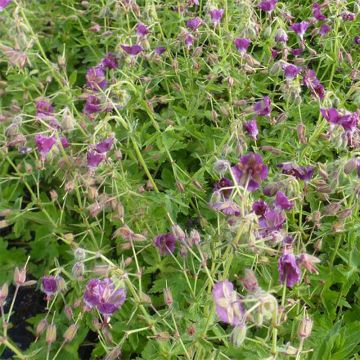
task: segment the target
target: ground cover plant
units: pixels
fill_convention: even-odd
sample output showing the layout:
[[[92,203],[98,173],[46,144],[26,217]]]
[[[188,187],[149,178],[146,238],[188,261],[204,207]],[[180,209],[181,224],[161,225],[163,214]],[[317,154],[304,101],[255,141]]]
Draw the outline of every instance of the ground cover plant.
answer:
[[[1,312],[0,347],[1,359],[270,359],[359,359],[360,341],[359,272],[360,116],[360,47],[359,2],[335,0],[314,1],[239,0],[225,1],[93,0],[0,0],[0,306]]]

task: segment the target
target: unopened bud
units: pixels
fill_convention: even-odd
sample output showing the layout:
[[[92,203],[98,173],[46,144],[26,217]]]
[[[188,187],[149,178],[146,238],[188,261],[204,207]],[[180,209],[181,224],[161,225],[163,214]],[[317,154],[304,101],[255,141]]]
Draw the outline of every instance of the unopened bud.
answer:
[[[185,233],[179,225],[176,224],[172,226],[171,231],[172,229],[172,234],[174,235],[176,239],[182,242],[184,242],[186,237]]]
[[[46,341],[49,345],[55,342],[56,340],[56,325],[54,324],[50,324],[47,329],[46,334]]]
[[[1,288],[0,291],[0,306],[4,306],[5,303],[8,295],[8,284],[6,283],[4,283]]]
[[[243,323],[234,327],[234,328],[231,334],[231,340],[233,344],[237,347],[240,347],[244,341],[246,336],[247,328],[245,323]]]
[[[84,249],[80,248],[76,248],[74,252],[74,256],[76,260],[84,260],[86,258],[86,254]]]
[[[20,268],[16,267],[14,273],[14,281],[16,285],[20,286],[24,284],[26,280],[26,268],[18,269]]]
[[[81,262],[77,262],[73,265],[72,270],[72,275],[77,279],[81,278],[84,273],[85,269],[85,268],[84,264]]]
[[[169,288],[165,288],[164,291],[164,301],[166,305],[170,308],[172,307],[173,303],[173,297],[170,289]]]
[[[199,232],[195,229],[193,229],[190,234],[189,241],[189,245],[191,246],[200,244],[201,238]]]
[[[304,124],[302,123],[300,123],[297,127],[297,131],[298,139],[300,144],[305,144],[307,143],[306,134],[306,128]]]
[[[36,328],[35,333],[37,337],[41,335],[45,330],[48,325],[48,323],[46,319],[42,319],[38,324]]]
[[[313,323],[312,319],[308,318],[310,317],[305,317],[300,323],[299,327],[298,332],[299,337],[304,338],[306,338],[310,336],[312,331]]]
[[[68,327],[63,336],[65,342],[71,342],[74,338],[76,335],[78,328],[76,324],[73,324]]]
[[[67,306],[64,307],[64,312],[68,320],[72,320],[73,316],[73,312],[71,307],[67,305]]]

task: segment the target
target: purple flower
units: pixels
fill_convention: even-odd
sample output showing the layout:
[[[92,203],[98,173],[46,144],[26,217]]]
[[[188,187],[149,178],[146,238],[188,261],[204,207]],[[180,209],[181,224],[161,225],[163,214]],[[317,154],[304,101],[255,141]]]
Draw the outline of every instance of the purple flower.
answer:
[[[360,44],[360,36],[355,36],[354,38],[354,42],[357,46],[358,45]]]
[[[254,140],[258,139],[257,138],[258,133],[259,133],[257,125],[256,119],[253,119],[244,123],[244,128],[250,137]]]
[[[301,68],[295,65],[291,64],[288,64],[283,66],[284,74],[287,80],[292,80],[301,72]]]
[[[321,11],[321,7],[318,3],[314,3],[312,9],[312,14],[318,21],[322,21],[326,20],[326,16],[323,15]]]
[[[251,40],[246,38],[236,38],[234,41],[234,43],[238,51],[243,54],[246,53],[246,52],[248,48],[251,43]]]
[[[85,303],[90,309],[95,308],[102,314],[107,316],[111,315],[121,307],[124,302],[126,298],[126,292],[125,288],[118,288],[117,289],[111,278],[106,278],[102,280],[98,279],[91,279],[87,284],[85,293],[83,298]]]
[[[91,95],[87,97],[86,102],[84,109],[84,112],[87,114],[91,114],[99,112],[103,111],[102,110],[102,106],[100,100],[97,96],[93,95]]]
[[[35,135],[35,139],[36,145],[41,156],[41,157],[45,157],[45,155],[49,153],[56,142],[57,140],[55,135],[49,136],[44,136],[40,134],[36,134],[38,135]]]
[[[303,79],[304,85],[308,87],[312,93],[314,95],[322,99],[325,97],[325,90],[323,86],[318,79],[315,72],[314,71],[309,69],[305,69],[304,71],[304,75]]]
[[[312,166],[298,166],[291,163],[282,163],[284,164],[279,164],[278,166],[282,171],[284,174],[291,175],[299,179],[306,181],[310,180],[313,175],[314,169]]]
[[[109,69],[116,69],[118,66],[118,62],[116,57],[113,53],[109,52],[110,53],[107,53],[101,62],[102,67]]]
[[[13,0],[0,0],[0,12],[4,10],[12,1]]]
[[[111,137],[102,141],[97,144],[96,144],[95,148],[96,152],[101,153],[101,154],[104,153],[108,152],[111,148],[113,143],[113,137]]]
[[[159,248],[160,255],[166,255],[174,252],[175,250],[175,246],[176,240],[175,236],[171,233],[166,233],[164,234],[158,235],[154,240],[154,245]]]
[[[129,55],[133,57],[139,54],[143,51],[143,49],[141,45],[136,44],[134,45],[121,45],[121,48]]]
[[[292,209],[294,205],[283,192],[279,191],[278,191],[276,195],[275,202],[275,206],[282,209],[283,210],[288,210]]]
[[[240,161],[236,165],[231,168],[233,175],[237,182],[243,186],[247,186],[247,190],[251,192],[259,188],[261,181],[267,178],[268,174],[268,170],[267,166],[263,164],[261,155],[253,153],[249,153],[249,154],[241,156]]]
[[[225,280],[219,282],[215,284],[212,293],[213,297],[216,307],[216,312],[220,320],[225,323],[236,326],[243,322],[244,310],[240,297],[234,289],[233,285],[229,280]]]
[[[284,284],[285,282],[287,287],[292,288],[295,284],[299,282],[301,278],[301,271],[296,261],[296,257],[292,254],[284,254],[279,258],[278,265],[279,274],[280,278],[280,282]]]
[[[42,284],[41,288],[42,290],[47,296],[49,298],[53,295],[58,291],[58,284],[60,277],[50,276],[46,276],[42,277]]]
[[[321,108],[320,111],[322,115],[331,125],[331,126],[338,125],[341,123],[342,116],[339,114],[338,110],[334,108],[328,108],[330,109]]]
[[[186,30],[183,32],[184,38],[184,42],[186,46],[188,49],[192,46],[194,42],[194,38],[191,33]]]
[[[271,102],[270,97],[266,96],[263,99],[255,103],[253,107],[254,111],[255,112],[256,112],[258,116],[270,116],[271,112]]]
[[[264,236],[280,230],[281,230],[286,220],[286,217],[283,211],[278,209],[269,209],[267,210],[266,210],[263,216],[259,221],[259,224],[262,232]]]
[[[302,40],[306,31],[309,26],[309,24],[307,21],[303,21],[299,23],[295,23],[290,26],[290,29],[294,31]]]
[[[274,59],[278,57],[281,53],[281,52],[275,49],[272,48],[270,49],[271,53],[271,57]]]
[[[36,101],[35,105],[36,107],[36,115],[40,117],[44,116],[42,115],[49,116],[53,115],[54,111],[54,108],[49,101],[48,101],[44,99]]]
[[[210,16],[212,23],[216,26],[220,24],[222,18],[224,13],[224,9],[213,9],[209,11]]]
[[[87,154],[87,166],[90,168],[96,168],[105,158],[105,154],[99,153],[95,151],[91,150],[89,150]]]
[[[138,25],[137,23],[136,29],[136,33],[140,38],[144,38],[145,37],[149,34],[149,30],[147,26],[145,24],[141,23],[139,23]]]
[[[89,68],[86,75],[87,85],[90,89],[97,91],[100,89],[104,89],[107,85],[107,81],[106,81],[104,69],[100,66],[94,66],[96,67]]]
[[[342,116],[341,122],[340,124],[346,132],[350,132],[354,131],[359,120],[358,115],[356,112],[354,113],[349,113]]]
[[[330,26],[329,26],[326,24],[322,24],[319,29],[319,33],[321,36],[325,36],[331,29]]]
[[[156,47],[154,50],[155,54],[159,55],[159,56],[163,54],[166,50],[166,48],[164,47]]]
[[[355,14],[351,12],[346,12],[348,11],[344,12],[341,15],[341,16],[344,22],[345,21],[353,21],[355,18]]]
[[[192,31],[196,31],[202,24],[202,19],[198,17],[194,17],[196,18],[189,19],[186,23],[187,27],[191,29]]]
[[[288,40],[288,36],[286,32],[286,31],[281,28],[279,29],[278,29],[275,35],[275,41],[279,43],[286,43]]]
[[[225,177],[223,177],[215,184],[214,189],[216,191],[218,191],[223,194],[225,199],[227,199],[230,197],[232,190],[233,189],[225,189],[233,186],[233,182],[229,179]]]
[[[268,205],[267,204],[263,199],[258,199],[260,200],[255,201],[252,206],[252,210],[254,211],[257,216],[263,216],[268,209]]]
[[[304,48],[294,48],[296,49],[291,49],[291,54],[296,57],[302,55],[303,51],[304,53]]]
[[[60,139],[61,144],[63,148],[66,148],[70,146],[70,144],[67,138],[63,136],[61,136]]]
[[[258,6],[262,11],[269,12],[271,13],[274,9],[276,5],[277,1],[278,0],[262,0]]]

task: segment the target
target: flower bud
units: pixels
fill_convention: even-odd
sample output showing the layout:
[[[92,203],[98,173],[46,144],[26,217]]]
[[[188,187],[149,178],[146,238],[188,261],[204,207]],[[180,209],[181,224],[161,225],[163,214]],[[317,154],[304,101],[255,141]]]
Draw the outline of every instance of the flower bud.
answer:
[[[73,312],[71,307],[67,305],[64,308],[64,312],[68,320],[72,320],[73,316]]]
[[[86,253],[84,249],[80,248],[76,248],[74,252],[74,256],[76,260],[80,260],[80,261],[85,259],[86,257]]]
[[[308,318],[310,317],[305,317],[300,323],[298,331],[298,334],[300,338],[304,338],[304,339],[310,336],[312,331],[313,323],[312,319]]]
[[[243,278],[242,277],[241,282],[245,289],[249,292],[254,292],[259,289],[258,283],[254,272],[250,269],[245,269],[245,274]]]
[[[173,234],[180,242],[184,242],[186,237],[185,233],[179,225],[175,224],[176,225],[173,225],[171,229]]]
[[[6,301],[6,299],[8,295],[8,284],[6,283],[4,283],[1,288],[0,291],[0,306],[4,306]]]
[[[24,284],[26,280],[26,268],[18,269],[20,268],[16,267],[14,273],[14,281],[16,285],[20,286]]]
[[[104,360],[116,360],[121,358],[121,351],[120,347],[115,347],[107,354]]]
[[[55,342],[56,340],[56,325],[54,324],[50,324],[47,329],[46,334],[46,341],[49,345]]]
[[[231,333],[231,340],[233,344],[237,347],[240,347],[244,341],[246,336],[247,328],[245,323],[242,323],[234,327],[233,331]]]
[[[190,234],[189,241],[189,245],[191,246],[200,244],[201,238],[199,233],[196,229],[192,229]]]
[[[170,289],[169,288],[165,288],[163,292],[164,292],[164,301],[166,305],[170,308],[172,307],[173,303],[173,297]]]
[[[79,327],[75,324],[71,324],[67,329],[63,335],[64,341],[67,342],[71,342],[74,338],[76,335],[78,328]]]
[[[42,319],[38,324],[36,328],[35,333],[37,337],[41,335],[45,330],[48,325],[48,323],[46,319]]]
[[[72,274],[74,277],[74,278],[78,279],[82,278],[83,273],[84,275],[85,268],[84,263],[80,262],[77,262],[73,265],[72,270]]]

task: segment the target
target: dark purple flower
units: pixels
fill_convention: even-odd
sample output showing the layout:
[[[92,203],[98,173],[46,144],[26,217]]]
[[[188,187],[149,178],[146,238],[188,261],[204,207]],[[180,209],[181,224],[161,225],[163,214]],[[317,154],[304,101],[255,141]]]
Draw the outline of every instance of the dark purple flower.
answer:
[[[99,153],[104,153],[108,152],[111,148],[113,143],[113,136],[102,141],[97,144],[96,143],[95,150]]]
[[[246,52],[248,48],[251,43],[251,40],[246,38],[236,38],[234,41],[234,43],[238,51],[243,54],[246,53]]]
[[[282,171],[284,174],[291,175],[297,178],[302,180],[307,181],[311,179],[313,175],[314,169],[312,166],[298,166],[291,163],[282,163],[284,164],[279,164],[278,166]]]
[[[159,56],[163,54],[166,50],[166,48],[164,47],[156,47],[154,50],[155,54],[159,55]]]
[[[243,186],[247,186],[247,190],[251,192],[259,188],[261,181],[267,178],[268,174],[268,170],[267,166],[263,163],[261,155],[253,153],[249,153],[249,154],[241,156],[240,161],[236,165],[231,168],[233,175],[237,182]]]
[[[355,18],[355,14],[351,12],[346,11],[341,14],[341,16],[344,22],[345,21],[353,21]]]
[[[258,199],[260,200],[255,201],[252,206],[252,210],[254,211],[257,216],[263,216],[268,209],[268,205],[267,204],[263,199]]]
[[[283,192],[279,191],[278,191],[276,195],[275,202],[275,206],[280,208],[283,210],[288,210],[292,209],[294,205]]]
[[[280,51],[272,48],[270,49],[271,53],[271,57],[274,59],[278,57],[281,53]]]
[[[244,310],[240,297],[234,289],[233,285],[229,280],[225,280],[219,282],[214,285],[212,292],[213,297],[216,307],[216,312],[220,320],[225,323],[229,324],[233,326],[237,326],[243,322]]]
[[[296,49],[291,49],[291,54],[296,57],[302,55],[303,51],[304,53],[304,48],[294,48]]]
[[[192,31],[196,31],[202,24],[202,19],[198,17],[194,17],[196,18],[189,19],[186,23],[187,27],[191,29]]]
[[[286,220],[286,217],[283,211],[278,209],[267,209],[264,214],[262,218],[260,218],[259,223],[263,235],[268,235],[274,232],[281,230]]]
[[[13,0],[0,0],[0,12],[4,10],[12,1]]]
[[[294,31],[302,40],[306,31],[309,26],[309,24],[307,21],[303,21],[299,23],[295,23],[290,26],[290,29]]]
[[[149,30],[147,26],[145,24],[141,23],[139,23],[138,25],[137,23],[136,29],[136,33],[140,38],[144,38],[145,37],[149,34]]]
[[[214,189],[215,191],[219,191],[222,195],[223,194],[225,199],[228,199],[230,196],[232,192],[232,189],[225,189],[228,188],[233,187],[233,182],[229,179],[225,177],[223,177],[215,184]]]
[[[313,95],[314,95],[322,99],[325,97],[325,90],[323,86],[318,79],[315,72],[314,71],[309,69],[305,69],[304,72],[303,82],[305,86],[309,88]]]
[[[35,135],[35,141],[39,152],[42,157],[49,153],[56,142],[57,140],[55,135],[49,136],[44,136],[40,134],[36,134],[38,135]]]
[[[358,115],[355,111],[354,113],[348,113],[342,116],[340,124],[346,132],[353,132],[355,129],[359,121]]]
[[[209,11],[210,16],[212,23],[216,26],[220,24],[222,18],[224,13],[224,9],[213,9]]]
[[[42,291],[46,294],[48,298],[55,294],[58,290],[58,286],[59,278],[61,277],[57,277],[50,275],[51,276],[46,276],[42,277],[42,281],[41,286]]]
[[[279,43],[286,43],[288,40],[288,36],[286,32],[286,31],[281,28],[279,28],[276,33],[275,36],[275,41]]]
[[[85,303],[90,309],[95,308],[102,314],[107,316],[111,315],[121,307],[124,302],[126,298],[126,292],[125,288],[118,288],[117,289],[111,278],[106,278],[102,280],[98,279],[91,279],[87,284],[83,299]]]
[[[295,65],[291,64],[288,64],[283,66],[284,74],[287,80],[292,80],[301,72],[301,68]]]
[[[319,29],[319,33],[321,36],[325,36],[331,29],[330,26],[329,26],[326,24],[322,24]]]
[[[133,57],[139,54],[143,51],[143,49],[141,45],[136,44],[134,45],[121,45],[121,48],[129,55]]]
[[[285,282],[287,287],[292,288],[295,284],[299,282],[301,278],[301,271],[296,261],[296,257],[292,254],[283,254],[279,259],[278,264],[278,268],[279,272],[280,282],[284,284]]]
[[[358,45],[360,44],[360,36],[355,36],[354,38],[354,42],[357,46]]]
[[[87,154],[87,166],[90,168],[96,168],[105,158],[106,157],[105,154],[99,153],[95,151],[91,150],[89,150]]]
[[[321,108],[320,111],[322,115],[332,126],[337,125],[339,125],[341,122],[342,117],[339,113],[337,109],[333,108],[328,108],[330,109]]]
[[[164,233],[166,234],[161,234],[154,238],[154,245],[159,248],[160,255],[166,255],[174,252],[175,250],[176,240],[175,236],[171,233]]]
[[[263,96],[265,97],[261,100],[255,103],[253,108],[254,110],[254,112],[256,112],[258,116],[270,116],[271,112],[271,102],[270,97],[266,96]]]
[[[61,136],[60,139],[61,144],[63,148],[66,148],[70,146],[70,144],[67,138],[63,136]]]
[[[100,66],[94,66],[96,67],[89,68],[86,75],[87,85],[90,89],[97,91],[97,90],[106,88],[107,84],[107,81],[106,81],[104,69]]]
[[[318,3],[314,3],[312,9],[312,14],[316,20],[317,19],[318,21],[322,21],[326,20],[326,16],[323,15],[321,11],[321,7]]]
[[[264,0],[260,2],[258,6],[262,11],[268,12],[272,12],[276,6],[277,0]]]
[[[53,115],[54,113],[54,108],[49,101],[48,101],[44,99],[36,101],[35,106],[36,104],[36,115],[40,117],[42,117],[42,115],[49,116]]]
[[[271,182],[273,183],[268,183],[263,189],[264,196],[265,195],[270,197],[275,195],[279,190],[282,186],[282,184],[278,182]]]
[[[110,53],[107,53],[101,62],[101,64],[104,68],[111,69],[116,69],[118,66],[118,62],[116,57],[113,53],[109,52]]]
[[[259,132],[258,129],[256,119],[253,119],[244,123],[244,128],[250,137],[254,139],[255,141],[257,138],[257,136]]]
[[[100,112],[102,111],[102,107],[100,99],[96,96],[95,95],[91,95],[87,97],[86,102],[84,109],[84,112],[87,114],[91,114],[95,113]]]

